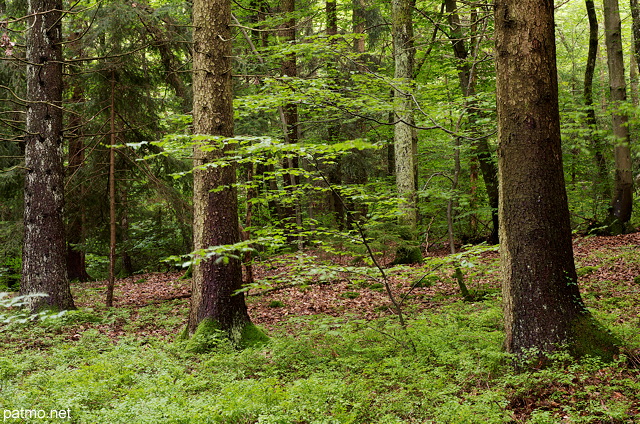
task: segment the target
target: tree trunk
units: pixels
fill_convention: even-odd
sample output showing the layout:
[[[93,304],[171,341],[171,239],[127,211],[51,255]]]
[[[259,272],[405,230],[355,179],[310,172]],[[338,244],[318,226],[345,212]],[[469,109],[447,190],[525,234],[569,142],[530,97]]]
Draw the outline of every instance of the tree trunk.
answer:
[[[115,180],[115,147],[116,143],[115,122],[115,76],[112,70],[111,77],[110,134],[109,163],[109,200],[110,222],[109,265],[109,272],[106,297],[106,307],[113,307],[113,295],[115,283],[116,247],[116,202],[115,195],[116,191]]]
[[[475,90],[476,80],[470,63],[468,59],[468,50],[465,45],[464,38],[457,9],[457,2],[453,0],[446,0],[445,4],[450,27],[450,38],[457,64],[460,88],[465,100],[465,107],[469,128],[473,131],[478,117],[481,113],[475,98]],[[486,137],[482,137],[476,130],[472,148],[473,154],[478,159],[490,206],[493,226],[490,238],[492,243],[497,244],[499,240],[498,205],[499,201],[497,169],[492,156],[492,152]]]
[[[531,354],[544,358],[545,353],[567,346],[574,355],[589,354],[611,359],[616,349],[610,337],[595,322],[583,304],[578,287],[573,255],[569,212],[563,174],[554,32],[554,2],[539,0],[497,0],[495,7],[496,73],[499,139],[498,158],[500,181],[500,219],[501,263],[503,279],[503,295],[507,350],[520,356]]]
[[[226,137],[233,137],[232,83],[232,56],[231,43],[233,39],[230,29],[230,0],[195,0],[193,4],[193,43],[193,91],[194,95],[193,118],[194,133]],[[223,167],[202,167],[207,163],[225,155],[226,147],[222,147],[220,140],[211,139],[210,145],[219,147],[211,151],[196,147],[194,155],[194,247],[196,251],[213,246],[233,244],[240,240],[239,231],[235,165],[231,163]],[[233,295],[242,285],[242,272],[240,259],[232,258],[215,258],[203,259],[194,266],[191,305],[187,329],[188,335],[193,335],[201,324],[209,323],[225,332],[234,340],[240,340],[243,330],[250,322],[243,294]]]
[[[286,203],[283,209],[284,215],[282,220],[288,241],[292,242],[295,238],[291,233],[295,233],[294,227],[296,223],[299,212],[299,203],[292,200],[292,193],[298,185],[298,179],[295,173],[284,173],[284,184],[290,203]],[[289,144],[297,144],[299,139],[298,134],[298,111],[297,104],[293,103],[286,103],[281,110],[281,117],[284,128],[285,141]],[[283,13],[288,15],[289,19],[287,19],[280,29],[280,35],[287,44],[296,44],[296,19],[292,16],[295,11],[295,0],[282,0],[281,6]],[[297,78],[297,62],[295,54],[291,54],[286,57],[281,66],[281,72],[283,77],[288,78]],[[297,156],[290,153],[282,167],[286,169],[295,169],[299,166]]]
[[[636,62],[636,66],[640,69],[640,9],[638,5],[638,0],[630,0],[630,4],[632,19],[632,24],[633,44],[634,48],[633,50]]]
[[[76,280],[82,282],[90,280],[86,267],[85,253],[76,246],[85,242],[85,224],[86,218],[84,202],[86,191],[85,183],[81,174],[85,156],[83,152],[85,148],[80,128],[82,124],[79,113],[72,113],[67,124],[70,129],[67,173],[69,182],[74,182],[71,184],[67,183],[67,187],[73,187],[67,190],[66,197],[68,224],[66,231],[67,249],[67,274],[70,281]],[[74,83],[71,103],[80,104],[83,100],[83,89],[79,81]]]
[[[616,233],[623,232],[624,228],[631,218],[633,197],[633,184],[630,148],[630,139],[627,114],[621,108],[627,100],[623,53],[621,34],[621,27],[618,0],[604,0],[605,39],[607,51],[607,60],[609,72],[609,79],[612,113],[613,134],[616,140],[614,149],[615,165],[615,173],[611,215],[613,223],[611,230]]]
[[[413,73],[415,52],[412,13],[415,4],[414,0],[392,0],[392,31],[395,69],[394,108],[395,121],[394,130],[394,148],[396,181],[397,191],[403,202],[402,206],[403,214],[400,222],[408,226],[415,230],[417,223],[417,194],[416,189],[417,183],[416,160],[417,140],[414,122],[413,85]]]
[[[21,295],[44,293],[47,297],[34,299],[30,305],[33,310],[41,308],[73,309],[74,305],[67,276],[64,220],[64,171],[62,157],[62,36],[61,32],[62,0],[29,0],[29,28],[26,53],[27,69],[27,101],[25,145],[25,166],[27,170],[24,185],[24,235]]]
[[[593,79],[596,65],[598,46],[598,27],[597,16],[593,0],[585,0],[590,29],[589,36],[589,45],[587,61],[585,69],[583,96],[585,104],[587,108],[587,116],[586,121],[589,128],[589,135],[591,139],[591,144],[594,150],[594,154],[597,170],[597,182],[596,187],[600,186],[602,189],[597,191],[602,193],[606,199],[611,198],[611,193],[608,173],[606,161],[603,153],[604,149],[603,142],[597,133],[597,123],[595,111],[593,104]]]

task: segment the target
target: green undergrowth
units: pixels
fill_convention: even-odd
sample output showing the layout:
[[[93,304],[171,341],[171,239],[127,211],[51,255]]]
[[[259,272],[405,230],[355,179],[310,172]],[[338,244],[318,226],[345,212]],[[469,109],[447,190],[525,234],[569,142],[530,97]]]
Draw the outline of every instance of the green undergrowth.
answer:
[[[185,349],[184,341],[169,342],[164,338],[126,336],[115,342],[95,326],[101,323],[93,311],[74,312],[56,326],[34,323],[10,330],[43,337],[53,334],[51,342],[41,347],[23,347],[16,338],[0,347],[0,388],[4,409],[70,409],[73,423],[449,423],[560,422],[565,416],[568,422],[624,422],[638,410],[640,387],[635,371],[627,369],[623,359],[609,366],[590,358],[576,362],[559,353],[549,368],[516,374],[512,358],[501,350],[503,332],[499,299],[493,298],[476,303],[460,302],[411,318],[406,335],[392,319],[366,321],[349,316],[337,318],[324,316],[294,317],[270,334],[269,342],[259,347],[239,349],[221,339],[212,340],[205,354]],[[71,340],[59,331],[85,326],[77,340]],[[410,350],[407,337],[412,339],[417,351]]]

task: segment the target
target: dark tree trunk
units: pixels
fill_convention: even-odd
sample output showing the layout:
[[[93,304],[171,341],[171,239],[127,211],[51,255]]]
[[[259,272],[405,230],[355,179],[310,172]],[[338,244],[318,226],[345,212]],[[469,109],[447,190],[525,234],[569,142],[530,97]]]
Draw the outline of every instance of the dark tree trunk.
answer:
[[[554,33],[554,2],[543,0],[497,0],[495,6],[496,62],[499,141],[498,151],[500,179],[500,229],[503,294],[507,350],[522,356],[530,352],[539,355],[567,346],[574,355],[591,354],[611,359],[616,349],[611,339],[594,321],[584,305],[578,287],[573,255],[569,213],[563,175]]]
[[[591,144],[594,150],[594,156],[597,168],[597,176],[596,187],[602,187],[601,191],[605,198],[611,198],[611,193],[607,165],[603,152],[604,148],[602,139],[597,133],[597,123],[595,111],[593,104],[593,80],[596,64],[598,45],[598,25],[597,16],[593,0],[585,0],[585,4],[589,22],[589,44],[587,60],[585,72],[583,96],[585,104],[587,108],[587,116],[586,121],[589,128],[589,132],[591,140]]]
[[[66,198],[68,218],[67,232],[67,273],[70,281],[78,280],[82,282],[90,280],[86,267],[85,253],[76,246],[85,242],[85,223],[86,219],[84,206],[85,186],[81,173],[84,162],[84,144],[81,132],[81,121],[79,113],[73,113],[70,117],[68,122],[70,130],[67,175],[71,183],[66,186],[72,188],[66,192]],[[81,103],[83,99],[83,89],[79,82],[75,82],[71,103]]]
[[[473,74],[468,52],[458,13],[456,0],[446,0],[445,4],[450,28],[450,38],[457,63],[460,88],[463,95],[466,99],[465,104],[469,128],[473,130],[476,126],[476,122],[481,114],[475,95],[476,78]],[[478,160],[481,173],[484,181],[488,199],[492,212],[492,230],[490,238],[492,243],[497,244],[499,240],[498,205],[499,201],[497,169],[487,139],[476,132],[476,140],[472,142],[472,152]]]
[[[194,91],[193,124],[195,133],[227,137],[233,136],[232,83],[231,43],[233,39],[230,29],[230,0],[195,0],[193,5],[194,43],[193,84]],[[194,194],[194,247],[196,251],[213,246],[233,244],[240,240],[239,231],[235,165],[201,169],[203,165],[225,154],[225,148],[220,148],[207,152],[199,148],[195,149]],[[233,295],[242,285],[241,261],[230,257],[228,261],[211,258],[202,260],[194,267],[192,288],[191,306],[187,330],[189,334],[194,334],[201,323],[210,322],[228,334],[232,338],[237,339],[244,328],[250,321],[243,294]],[[219,145],[220,141],[211,141],[212,145]],[[210,191],[221,186],[220,190]]]
[[[634,45],[634,54],[636,61],[636,66],[638,66],[640,72],[640,9],[638,5],[638,0],[630,0],[630,5],[632,17],[632,29]],[[593,0],[587,0],[588,2]]]
[[[43,293],[48,297],[35,299],[31,304],[32,309],[47,307],[62,309],[74,308],[67,275],[65,232],[63,217],[64,199],[64,171],[62,157],[62,36],[61,32],[62,0],[30,0],[29,5],[29,30],[27,38],[27,101],[25,148],[25,166],[27,170],[24,185],[24,238],[21,295]]]

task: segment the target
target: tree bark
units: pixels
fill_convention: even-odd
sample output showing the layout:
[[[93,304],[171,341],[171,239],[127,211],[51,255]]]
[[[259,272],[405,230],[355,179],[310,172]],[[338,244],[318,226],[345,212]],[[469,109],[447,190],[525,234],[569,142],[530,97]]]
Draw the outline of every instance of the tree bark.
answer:
[[[116,142],[115,123],[115,76],[113,70],[111,73],[111,88],[110,111],[110,137],[109,160],[109,201],[110,223],[109,264],[109,273],[107,285],[106,302],[106,307],[113,307],[113,297],[115,282],[116,248],[116,202],[115,195],[116,191],[115,180],[115,146]]]
[[[633,38],[634,54],[637,66],[640,73],[640,9],[638,5],[638,0],[630,0],[630,6],[632,18],[632,30]]]
[[[397,191],[403,202],[402,206],[403,214],[400,222],[408,226],[415,230],[417,223],[417,168],[416,164],[417,142],[416,131],[414,122],[413,87],[413,73],[415,53],[412,12],[415,4],[415,0],[392,0],[392,31],[395,69],[394,108],[395,121],[394,130],[394,148],[396,181]]]
[[[231,43],[233,39],[230,29],[231,10],[229,0],[193,0],[193,40],[194,44],[193,71],[194,114],[193,123],[195,133],[223,137],[233,137],[232,82]],[[209,162],[225,155],[226,149],[219,138],[212,138],[209,147],[217,146],[211,151],[196,147],[194,154],[194,245],[196,251],[213,246],[233,244],[240,240],[239,231],[235,165],[230,162],[227,166],[203,167]],[[242,285],[242,272],[240,259],[229,258],[228,262],[216,257],[202,260],[194,266],[191,305],[187,329],[188,334],[193,335],[203,321],[213,322],[216,327],[224,331],[233,339],[238,339],[243,329],[250,322],[243,294],[233,295]]]
[[[611,359],[616,349],[611,337],[598,326],[584,306],[578,287],[573,255],[569,212],[563,174],[554,29],[554,4],[547,0],[497,0],[495,6],[496,72],[499,139],[498,156],[500,183],[500,220],[501,260],[506,337],[505,344],[507,350],[520,356],[531,354],[543,357],[547,353],[567,346],[575,356],[589,354]]]
[[[611,216],[613,223],[611,230],[616,233],[624,231],[624,227],[630,220],[632,211],[633,193],[633,184],[630,148],[630,138],[627,113],[620,109],[627,100],[623,53],[621,34],[621,25],[618,0],[604,0],[605,41],[607,50],[607,61],[609,72],[609,81],[611,101],[613,134],[616,140],[614,149],[615,171]]]
[[[21,295],[44,293],[47,297],[34,299],[30,305],[32,310],[49,307],[60,309],[70,309],[74,308],[67,275],[65,233],[63,217],[64,199],[64,171],[62,157],[62,36],[61,32],[62,0],[29,0],[29,28],[26,53],[27,69],[27,101],[25,147],[25,166],[27,170],[24,185],[24,235]]]

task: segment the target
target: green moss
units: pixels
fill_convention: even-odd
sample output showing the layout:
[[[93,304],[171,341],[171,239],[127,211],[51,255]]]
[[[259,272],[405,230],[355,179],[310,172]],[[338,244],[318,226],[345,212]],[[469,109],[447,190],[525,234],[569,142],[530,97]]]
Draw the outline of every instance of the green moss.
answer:
[[[205,353],[211,351],[229,339],[225,332],[221,330],[218,322],[211,319],[205,319],[201,321],[193,335],[189,338],[186,344],[185,350],[194,353]]]
[[[357,292],[356,292],[348,291],[350,292],[345,292],[341,294],[341,297],[350,299],[354,299],[360,296],[361,295]]]
[[[583,266],[585,267],[581,267],[576,270],[578,277],[583,277],[592,273],[598,270],[600,268],[597,266]]]
[[[238,343],[237,343],[240,348],[257,347],[261,346],[265,344],[269,341],[269,337],[259,328],[252,323],[247,323],[242,330],[240,339]]]
[[[603,326],[588,313],[585,313],[575,320],[573,324],[573,342],[570,347],[570,351],[574,356],[579,358],[587,356],[598,358],[606,362],[612,362],[620,350],[621,342],[608,330]]]
[[[277,300],[273,300],[269,302],[268,307],[273,308],[280,308],[285,306],[285,304],[281,301]]]
[[[423,262],[423,258],[421,250],[419,246],[415,246],[405,245],[397,248],[395,258],[391,265],[412,264],[421,263]]]

